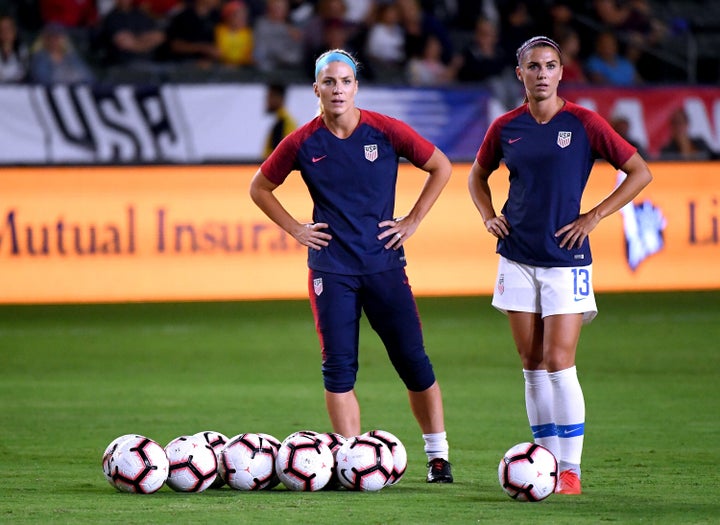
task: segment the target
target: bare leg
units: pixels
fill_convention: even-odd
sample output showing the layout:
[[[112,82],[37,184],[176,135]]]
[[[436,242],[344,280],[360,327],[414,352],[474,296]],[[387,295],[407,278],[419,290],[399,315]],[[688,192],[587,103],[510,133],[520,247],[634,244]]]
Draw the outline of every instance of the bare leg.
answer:
[[[360,407],[354,390],[343,393],[333,393],[326,390],[325,395],[327,411],[332,425],[333,431],[347,438],[356,436],[361,433],[360,414]]]
[[[423,433],[426,434],[445,432],[444,419],[444,415],[441,391],[437,381],[426,390],[419,392],[408,391],[410,405],[413,413]]]

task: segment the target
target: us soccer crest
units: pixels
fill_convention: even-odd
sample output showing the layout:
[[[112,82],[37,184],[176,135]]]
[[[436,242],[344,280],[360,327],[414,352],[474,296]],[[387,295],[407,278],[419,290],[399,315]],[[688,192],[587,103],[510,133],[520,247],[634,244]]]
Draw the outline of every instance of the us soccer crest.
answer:
[[[378,144],[372,144],[370,145],[364,145],[364,151],[365,157],[368,161],[373,162],[378,158]]]
[[[504,274],[501,274],[498,279],[497,290],[501,296],[504,292],[505,288],[504,287]]]
[[[570,145],[571,141],[572,132],[566,131],[558,131],[557,144],[560,148],[564,148]]]
[[[320,296],[323,291],[323,282],[322,278],[317,278],[313,279],[313,286],[316,296]]]

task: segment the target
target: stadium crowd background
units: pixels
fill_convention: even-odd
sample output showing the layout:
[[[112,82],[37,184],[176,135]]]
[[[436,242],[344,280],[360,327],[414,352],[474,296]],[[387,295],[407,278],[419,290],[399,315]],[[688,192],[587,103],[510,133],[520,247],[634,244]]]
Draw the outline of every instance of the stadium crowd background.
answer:
[[[564,52],[564,85],[625,87],[656,86],[717,86],[720,81],[720,2],[693,0],[177,0],[0,0],[0,83],[48,85],[90,83],[94,85],[239,82],[272,85],[310,84],[315,58],[326,49],[341,47],[355,54],[363,66],[358,75],[365,84],[431,87],[474,85],[486,87],[509,106],[508,94],[516,91],[514,50],[531,35],[546,34],[559,42]],[[686,145],[692,159],[719,158],[705,140],[688,136],[688,116],[680,108],[667,122],[668,129]],[[627,121],[619,119],[611,123],[624,135]],[[668,143],[668,154],[677,157],[679,146]]]
[[[619,85],[670,83],[717,84],[720,79],[720,2],[691,0],[184,0],[0,0],[1,81],[6,82],[50,83],[76,80],[142,82],[183,80],[196,82],[226,80],[303,82],[309,80],[313,58],[328,47],[342,47],[354,52],[365,65],[362,80],[382,84],[441,85],[459,82],[486,82],[512,71],[515,48],[530,35],[545,34],[559,41],[567,56],[565,82]],[[50,64],[41,65],[43,51],[53,56]],[[51,67],[81,70],[54,74]],[[62,60],[62,54],[78,54],[73,60]]]

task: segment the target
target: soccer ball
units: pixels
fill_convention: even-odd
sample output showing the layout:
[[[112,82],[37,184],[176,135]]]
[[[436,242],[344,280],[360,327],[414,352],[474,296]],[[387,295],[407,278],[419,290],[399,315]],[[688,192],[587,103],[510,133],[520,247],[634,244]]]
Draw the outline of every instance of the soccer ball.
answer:
[[[313,438],[317,438],[320,434],[319,432],[312,430],[301,430],[292,433],[282,440],[281,444],[298,436],[303,436]]]
[[[211,446],[202,438],[191,435],[184,435],[176,438],[166,445],[165,450],[169,463],[169,472],[167,480],[167,485],[174,490],[180,492],[201,492],[207,489],[215,481],[217,474],[217,458]]]
[[[336,451],[336,467],[339,479],[342,485],[351,490],[364,491],[377,491],[383,488],[391,478],[394,467],[393,457],[389,447],[385,443],[374,437],[360,435],[349,439]]]
[[[394,464],[390,479],[387,484],[390,485],[397,484],[404,475],[406,471],[408,462],[406,449],[403,444],[396,436],[389,432],[384,430],[372,430],[363,435],[377,438],[388,446],[392,454]]]
[[[122,492],[149,494],[158,491],[163,485],[167,479],[169,470],[169,463],[163,447],[153,440],[142,436],[135,436],[124,440],[117,447],[110,460],[110,469],[112,481],[115,487]]]
[[[219,456],[220,452],[227,442],[229,441],[227,436],[219,432],[213,431],[202,431],[193,435],[202,438],[213,450],[216,456],[219,465]],[[219,474],[209,488],[219,488],[223,486],[225,482]]]
[[[112,486],[115,486],[112,479],[111,464],[112,455],[121,443],[128,439],[135,437],[136,438],[142,438],[143,436],[136,434],[125,434],[114,439],[106,448],[102,457],[102,467],[105,478]]]
[[[329,447],[319,439],[304,435],[298,435],[287,438],[282,442],[277,454],[276,463],[276,471],[279,478],[286,487],[293,491],[317,491],[323,489],[330,480],[334,463],[334,457]]]
[[[281,443],[277,438],[270,434],[264,433],[257,433],[266,443],[270,444],[273,451],[273,461],[275,462],[277,458],[277,454],[280,447]],[[280,479],[277,475],[274,467],[273,470],[273,477],[265,488],[266,490],[271,489],[280,484]]]
[[[237,436],[227,443],[220,452],[218,470],[222,478],[231,488],[239,490],[260,490],[268,488],[275,479],[275,449],[271,443],[263,439],[260,435],[252,433],[245,433]]]
[[[330,449],[334,457],[341,445],[347,441],[345,437],[337,433],[331,432],[327,432],[325,433],[318,434],[317,438],[327,445]],[[328,483],[324,488],[326,490],[335,490],[342,487],[337,475],[336,464],[334,461],[331,478]]]
[[[535,443],[523,442],[514,446],[507,451],[499,463],[498,472],[499,482],[502,488],[510,497],[519,501],[537,502],[546,498],[554,492],[557,484],[558,467],[556,459],[548,449]]]

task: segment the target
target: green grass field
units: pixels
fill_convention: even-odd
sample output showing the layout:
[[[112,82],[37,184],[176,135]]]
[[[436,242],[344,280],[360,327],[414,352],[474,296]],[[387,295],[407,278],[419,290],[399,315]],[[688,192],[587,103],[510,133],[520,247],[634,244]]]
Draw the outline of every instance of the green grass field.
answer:
[[[357,390],[363,410],[363,429],[383,428],[397,435],[407,447],[410,465],[401,483],[374,493],[333,492],[295,493],[279,487],[269,492],[245,493],[224,488],[197,494],[178,494],[165,487],[153,495],[120,494],[105,481],[100,465],[103,449],[122,433],[142,433],[164,445],[176,436],[214,429],[229,436],[242,432],[267,432],[281,439],[298,429],[330,430],[324,407],[317,341],[306,301],[0,307],[0,523],[326,523],[330,524],[547,523],[719,523],[720,516],[720,292],[597,295],[601,315],[583,331],[577,365],[588,407],[583,468],[584,495],[576,497],[554,495],[538,504],[516,502],[506,497],[497,484],[497,463],[508,447],[530,438],[524,411],[522,376],[505,318],[490,307],[488,297],[419,298],[427,345],[443,390],[456,484],[430,486],[423,481],[426,471],[421,437],[408,408],[406,396],[373,332],[364,324],[361,342],[361,371]]]

